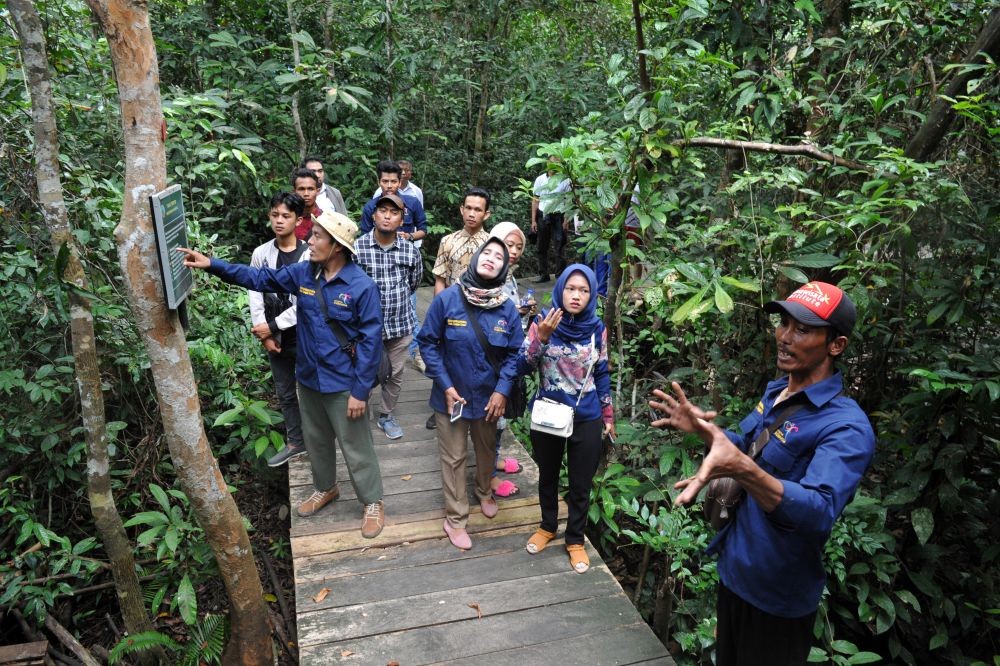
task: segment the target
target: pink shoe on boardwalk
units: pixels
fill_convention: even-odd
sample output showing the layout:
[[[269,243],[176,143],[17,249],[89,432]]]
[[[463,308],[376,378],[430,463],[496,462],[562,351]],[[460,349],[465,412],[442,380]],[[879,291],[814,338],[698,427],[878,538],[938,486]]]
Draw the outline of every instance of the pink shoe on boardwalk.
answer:
[[[462,550],[470,550],[472,546],[471,538],[465,528],[452,528],[446,519],[443,524],[443,528],[453,546]]]

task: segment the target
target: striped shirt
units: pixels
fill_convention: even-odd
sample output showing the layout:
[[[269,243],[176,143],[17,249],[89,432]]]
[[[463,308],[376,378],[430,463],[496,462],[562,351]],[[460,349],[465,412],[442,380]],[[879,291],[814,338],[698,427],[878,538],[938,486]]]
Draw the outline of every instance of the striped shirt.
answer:
[[[355,242],[356,262],[376,283],[380,294],[383,318],[383,339],[394,339],[411,334],[416,325],[416,316],[410,297],[422,280],[423,268],[420,253],[411,242],[397,237],[387,250],[376,242],[373,231],[358,237]]]

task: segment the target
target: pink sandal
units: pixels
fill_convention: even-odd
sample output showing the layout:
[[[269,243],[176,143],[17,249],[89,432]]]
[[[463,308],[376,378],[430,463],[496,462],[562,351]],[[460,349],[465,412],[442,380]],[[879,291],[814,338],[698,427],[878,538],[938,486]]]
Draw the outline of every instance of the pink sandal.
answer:
[[[497,470],[509,474],[516,474],[521,472],[523,468],[522,467],[515,458],[504,458],[503,464],[503,468]]]
[[[502,497],[510,497],[519,493],[519,489],[515,484],[510,481],[505,479],[493,490],[495,496]]]

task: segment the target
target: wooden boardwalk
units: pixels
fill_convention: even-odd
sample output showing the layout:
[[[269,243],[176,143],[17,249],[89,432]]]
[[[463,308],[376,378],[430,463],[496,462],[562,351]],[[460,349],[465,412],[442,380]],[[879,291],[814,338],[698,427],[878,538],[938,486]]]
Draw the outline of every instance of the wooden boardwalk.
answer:
[[[494,520],[485,519],[473,498],[468,528],[474,548],[464,552],[452,547],[441,527],[444,517],[437,443],[433,431],[425,429],[431,382],[408,365],[397,413],[405,437],[391,442],[371,423],[385,490],[386,524],[381,536],[370,541],[360,536],[361,510],[341,460],[338,470],[342,497],[311,518],[292,517],[291,544],[294,563],[297,624],[301,664],[401,664],[672,664],[665,650],[631,604],[601,558],[588,542],[591,570],[582,576],[571,570],[560,535],[539,555],[529,555],[523,547],[538,523],[537,468],[518,442],[505,434],[504,452],[517,458],[525,469],[510,478],[521,488],[518,496],[498,499],[500,510]],[[291,506],[296,506],[313,491],[307,458],[292,462],[289,471]],[[418,308],[423,312],[430,297],[430,289],[421,289]]]

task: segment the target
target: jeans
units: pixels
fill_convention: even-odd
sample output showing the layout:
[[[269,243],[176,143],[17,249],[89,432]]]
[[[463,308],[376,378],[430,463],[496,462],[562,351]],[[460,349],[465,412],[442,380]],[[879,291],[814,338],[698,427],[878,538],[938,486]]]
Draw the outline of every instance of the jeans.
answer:
[[[303,447],[303,439],[301,419],[296,390],[295,368],[296,356],[296,347],[284,348],[280,354],[268,353],[272,375],[276,393],[285,424],[287,444],[294,447]]]

